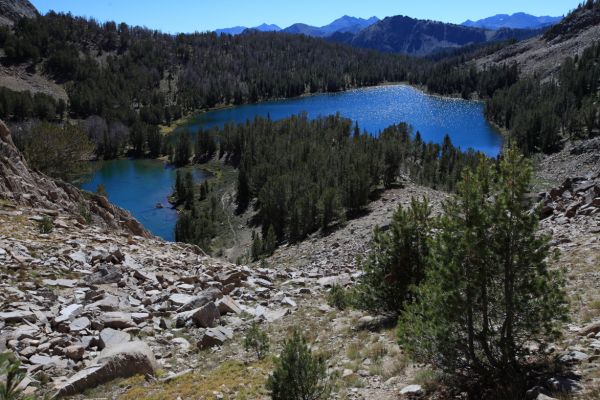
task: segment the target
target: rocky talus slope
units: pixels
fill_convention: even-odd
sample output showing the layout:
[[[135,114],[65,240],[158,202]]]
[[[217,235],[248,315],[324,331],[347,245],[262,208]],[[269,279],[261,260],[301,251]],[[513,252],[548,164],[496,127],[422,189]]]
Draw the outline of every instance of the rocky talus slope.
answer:
[[[599,139],[591,139],[570,144],[561,152],[548,156],[540,163],[538,173],[540,179],[552,182],[562,180],[561,184],[539,194],[542,210],[542,219],[539,224],[543,232],[552,235],[552,248],[560,252],[559,259],[554,263],[556,267],[565,269],[567,281],[567,291],[571,307],[571,321],[564,329],[564,337],[554,348],[557,359],[572,366],[572,373],[553,383],[557,389],[566,388],[575,392],[574,398],[589,399],[600,398],[600,201],[600,161],[598,153]]]
[[[106,198],[90,193],[84,193],[68,183],[54,180],[42,174],[30,170],[23,157],[13,143],[10,132],[4,123],[0,120],[0,199],[7,204],[30,207],[39,209],[39,213],[56,216],[60,213],[66,213],[76,217],[82,223],[86,222],[83,215],[89,215],[94,223],[117,230],[124,230],[140,236],[150,237],[150,235],[139,222],[134,219],[131,214],[109,203]]]
[[[198,384],[210,373],[222,374],[218,368],[230,361],[241,360],[250,363],[251,371],[261,371],[258,396],[264,396],[264,379],[271,367],[255,368],[252,357],[242,349],[243,333],[252,321],[258,321],[268,330],[275,350],[292,327],[300,327],[332,355],[332,371],[348,382],[366,380],[365,388],[347,391],[354,398],[381,398],[393,396],[407,384],[406,377],[385,382],[406,366],[395,361],[399,351],[392,338],[376,332],[366,332],[360,336],[373,342],[349,357],[344,348],[356,334],[352,329],[363,314],[353,311],[341,313],[327,306],[324,297],[333,283],[352,285],[359,274],[355,256],[365,253],[374,225],[386,225],[398,204],[408,204],[411,197],[432,196],[435,209],[439,211],[439,197],[435,191],[414,186],[387,192],[374,203],[366,216],[350,222],[324,239],[316,238],[296,246],[282,248],[262,265],[238,266],[208,257],[194,246],[164,242],[124,223],[127,214],[94,196],[30,170],[12,143],[9,132],[4,128],[2,138],[0,172],[0,277],[0,351],[10,350],[17,354],[29,376],[22,384],[27,393],[62,396],[76,395],[99,385],[94,395],[122,396],[130,398],[155,392],[171,399],[170,385],[175,385],[178,393],[187,393],[178,386],[192,379],[195,396],[178,395],[182,398],[236,398],[249,374],[244,374],[230,386],[217,387],[216,395],[205,394]],[[368,371],[367,349],[371,349],[378,365],[386,359],[386,379]],[[116,378],[125,378],[134,374],[161,377],[124,386],[111,383]],[[95,212],[92,222],[82,220],[78,210],[82,202]],[[53,219],[53,231],[41,234],[39,225],[45,216]]]
[[[82,192],[70,185],[31,171],[13,144],[8,129],[0,125],[0,302],[0,351],[11,350],[17,354],[27,369],[29,378],[23,382],[27,392],[55,393],[60,396],[74,394],[121,376],[136,374],[153,374],[159,369],[169,372],[190,364],[181,359],[193,348],[209,348],[230,339],[241,322],[235,315],[245,311],[253,316],[259,315],[269,320],[279,318],[287,312],[284,306],[268,307],[257,306],[258,297],[273,290],[274,271],[238,267],[206,257],[197,247],[164,242],[151,236],[129,214],[107,202],[105,198]],[[53,220],[51,232],[41,234],[40,221]],[[90,211],[91,219],[84,219],[79,211],[82,206]],[[187,340],[174,332],[188,331]]]
[[[408,205],[412,197],[428,197],[437,215],[447,194],[411,184],[382,193],[361,217],[351,220],[326,236],[317,235],[297,245],[280,247],[273,256],[255,265],[239,266],[207,256],[195,246],[163,242],[132,226],[128,214],[98,198],[29,170],[13,145],[7,130],[1,130],[0,158],[0,351],[13,350],[22,362],[28,377],[21,385],[29,393],[86,398],[251,399],[268,397],[263,383],[273,366],[271,359],[259,360],[243,346],[246,329],[255,321],[270,335],[272,355],[277,353],[291,329],[301,329],[313,344],[313,349],[328,356],[328,371],[335,384],[335,399],[371,399],[426,398],[434,382],[426,366],[412,364],[397,345],[392,322],[351,309],[341,311],[327,306],[326,295],[335,282],[351,288],[361,274],[357,258],[367,255],[374,225],[386,227],[398,205]],[[596,145],[594,141],[581,142],[541,161],[538,176],[564,180],[537,195],[545,210],[540,228],[553,236],[552,247],[562,252],[555,267],[566,267],[573,319],[565,329],[565,338],[550,347],[551,355],[572,366],[568,374],[558,375],[539,388],[532,388],[531,397],[542,399],[559,391],[571,391],[574,398],[594,398],[600,394],[600,212],[600,178],[594,158]],[[47,234],[40,231],[39,221],[48,216],[53,220],[53,230]],[[81,202],[94,212],[91,223],[80,216]]]
[[[562,22],[554,26],[549,33],[516,43],[502,49],[495,53],[475,61],[480,68],[487,65],[496,65],[517,63],[521,71],[526,75],[534,76],[534,74],[543,78],[551,78],[559,69],[566,57],[574,57],[582,54],[585,49],[596,42],[600,37],[599,10],[591,10],[583,9],[576,12]]]

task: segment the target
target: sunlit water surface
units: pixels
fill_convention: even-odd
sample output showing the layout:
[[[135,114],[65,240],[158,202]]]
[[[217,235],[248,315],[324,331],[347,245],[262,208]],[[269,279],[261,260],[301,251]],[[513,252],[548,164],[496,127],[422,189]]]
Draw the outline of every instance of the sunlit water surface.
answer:
[[[190,129],[193,133],[200,127],[207,128],[223,125],[228,122],[243,123],[257,116],[270,117],[275,120],[305,112],[311,118],[337,113],[358,123],[361,129],[376,134],[390,125],[402,122],[410,124],[415,132],[419,131],[425,141],[441,142],[445,134],[449,135],[454,144],[465,150],[471,148],[481,151],[490,156],[495,156],[500,152],[502,141],[500,134],[483,117],[483,103],[479,102],[445,98],[427,95],[407,85],[393,85],[359,89],[333,94],[324,94],[293,99],[272,101],[223,109],[200,114],[179,129]],[[94,191],[99,183],[104,185],[111,201],[121,207],[128,210],[151,232],[167,240],[173,240],[177,213],[168,206],[167,197],[171,194],[175,179],[176,171],[162,162],[153,160],[115,160],[102,163],[81,185],[83,189]],[[199,181],[206,177],[197,170],[194,177]],[[157,203],[163,204],[165,208],[156,208]]]

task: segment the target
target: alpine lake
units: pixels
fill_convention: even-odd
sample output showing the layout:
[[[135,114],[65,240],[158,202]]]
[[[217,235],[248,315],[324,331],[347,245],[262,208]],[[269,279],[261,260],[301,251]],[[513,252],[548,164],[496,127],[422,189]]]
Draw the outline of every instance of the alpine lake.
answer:
[[[502,135],[485,120],[483,113],[484,106],[483,102],[433,96],[407,85],[388,85],[351,90],[332,94],[321,94],[283,100],[276,100],[200,113],[175,130],[189,129],[192,133],[201,128],[209,128],[227,123],[243,123],[257,116],[267,117],[276,120],[306,112],[310,119],[337,113],[358,123],[360,129],[375,135],[390,125],[405,122],[412,126],[414,132],[419,131],[423,140],[441,143],[445,135],[449,135],[454,145],[464,150],[471,148],[492,156],[499,154],[502,144]],[[169,204],[167,198],[172,193],[177,170],[162,161],[142,159],[120,159],[98,162],[90,175],[81,180],[79,187],[93,192],[99,184],[103,184],[110,200],[115,204],[129,211],[152,233],[166,240],[174,240],[174,227],[177,220],[177,213]],[[207,174],[195,169],[194,178],[198,183],[207,178]]]

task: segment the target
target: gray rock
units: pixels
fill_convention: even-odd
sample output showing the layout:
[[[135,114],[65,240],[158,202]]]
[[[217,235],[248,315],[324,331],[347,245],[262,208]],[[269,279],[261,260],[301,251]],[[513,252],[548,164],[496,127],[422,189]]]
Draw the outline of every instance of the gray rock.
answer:
[[[197,296],[192,299],[187,303],[180,307],[177,311],[179,313],[196,309],[210,302],[214,302],[215,301],[223,296],[222,292],[216,288],[210,288],[203,291]]]
[[[169,296],[169,301],[178,306],[181,306],[189,303],[196,299],[195,298],[195,297],[191,295],[179,293],[176,293]]]
[[[216,304],[219,311],[221,315],[229,313],[233,313],[238,314],[242,312],[242,311],[238,304],[229,296],[223,296],[223,298],[217,300]]]
[[[33,346],[28,346],[23,349],[19,351],[19,354],[24,357],[28,358],[32,356],[37,352],[37,348]]]
[[[25,321],[35,322],[36,318],[34,313],[30,311],[16,310],[17,311],[4,312],[0,312],[0,320],[6,323],[10,323],[21,322]]]
[[[35,365],[49,365],[57,363],[58,357],[52,357],[40,355],[34,355],[29,358],[29,362]]]
[[[49,279],[45,279],[44,278],[43,283],[49,286],[58,286],[62,287],[73,288],[77,286],[77,280],[65,279],[59,279],[55,280]]]
[[[103,351],[98,358],[93,361],[91,365],[72,376],[63,384],[58,388],[55,397],[69,396],[111,381],[117,378],[126,378],[138,374],[147,375],[145,374],[154,375],[158,367],[154,356],[150,348],[143,342],[138,341],[114,346]]]
[[[119,298],[111,294],[107,294],[104,298],[85,307],[88,308],[97,308],[103,311],[114,311],[119,309],[120,305]]]
[[[132,319],[130,314],[125,313],[116,311],[117,312],[106,312],[102,314],[100,319],[104,326],[109,328],[120,329],[132,328],[137,326]]]
[[[191,343],[190,345],[189,341],[184,338],[180,337],[176,337],[171,340],[172,343],[177,346],[181,348],[181,350],[186,351],[188,351],[191,347]]]
[[[242,271],[235,271],[229,273],[223,274],[219,276],[219,280],[224,286],[227,285],[232,284],[236,286],[240,286],[242,280],[246,278],[246,274]]]
[[[282,304],[290,306],[295,308],[297,305],[295,301],[289,297],[285,296],[281,301]]]
[[[132,337],[128,333],[117,330],[110,328],[105,328],[100,332],[99,339],[99,347],[102,349],[112,347],[130,341]]]
[[[65,348],[64,351],[65,356],[70,359],[75,361],[79,361],[82,360],[85,352],[85,350],[84,346],[80,345],[72,345]]]
[[[415,395],[422,394],[423,392],[421,385],[419,385],[413,384],[415,385],[410,385],[405,387],[401,389],[400,394],[405,395]]]
[[[233,338],[233,333],[230,329],[223,327],[219,327],[215,328],[211,328],[206,330],[203,336],[197,344],[197,347],[201,350],[213,347],[222,345],[229,339]]]
[[[565,354],[560,357],[560,361],[567,363],[575,362],[579,362],[587,360],[590,357],[587,354],[577,350],[572,350]]]
[[[559,377],[551,378],[548,383],[552,390],[558,392],[569,393],[578,392],[582,390],[583,388],[578,382],[573,379],[569,378]]]
[[[9,334],[9,339],[20,340],[28,338],[31,339],[36,339],[39,333],[39,329],[37,326],[25,325],[19,325],[14,331]]]
[[[265,279],[260,278],[256,278],[252,281],[254,281],[254,283],[265,288],[271,288],[273,287],[273,283]]]
[[[71,304],[61,310],[59,314],[54,320],[55,323],[60,323],[74,320],[77,316],[81,314],[83,310],[83,306],[79,304]]]
[[[91,323],[89,319],[86,317],[75,318],[69,325],[69,330],[72,332],[78,332],[89,328]]]
[[[198,327],[207,328],[211,328],[215,326],[217,321],[220,316],[219,310],[213,302],[209,302],[203,306],[192,311],[188,312],[189,317],[187,319],[192,321]],[[179,325],[179,317],[178,319],[178,327]]]
[[[82,250],[79,250],[79,251],[69,254],[69,258],[74,261],[79,263],[84,264],[87,262],[86,255]]]
[[[582,328],[578,333],[578,335],[583,336],[587,336],[591,334],[595,334],[599,332],[600,332],[600,321],[598,321],[589,324]]]
[[[106,264],[108,265],[101,266],[97,271],[90,275],[84,278],[87,283],[96,285],[103,284],[118,283],[123,277],[119,270],[114,266]]]

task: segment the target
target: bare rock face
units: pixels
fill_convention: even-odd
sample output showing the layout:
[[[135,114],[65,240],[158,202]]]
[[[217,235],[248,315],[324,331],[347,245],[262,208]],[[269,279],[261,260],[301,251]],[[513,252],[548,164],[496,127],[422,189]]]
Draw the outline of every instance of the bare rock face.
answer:
[[[21,18],[35,18],[38,14],[37,9],[27,0],[0,0],[0,25],[11,25],[11,26]]]
[[[133,218],[130,213],[113,205],[102,196],[90,193],[85,193],[72,185],[61,181],[54,180],[42,174],[30,170],[25,160],[13,143],[10,132],[4,123],[0,120],[0,200],[5,200],[19,205],[48,210],[47,214],[58,211],[70,213],[77,218],[81,218],[80,211],[82,206],[88,209],[92,215],[94,224],[117,230],[122,230],[140,236],[147,237],[151,236],[138,221]],[[0,11],[2,1],[0,0]]]
[[[140,374],[144,374],[154,375],[158,367],[156,360],[150,348],[143,342],[137,341],[114,346],[103,351],[97,359],[93,361],[90,366],[80,371],[67,380],[58,390],[54,397],[60,397],[67,396],[79,393],[89,388],[92,388],[117,378],[125,378]]]

